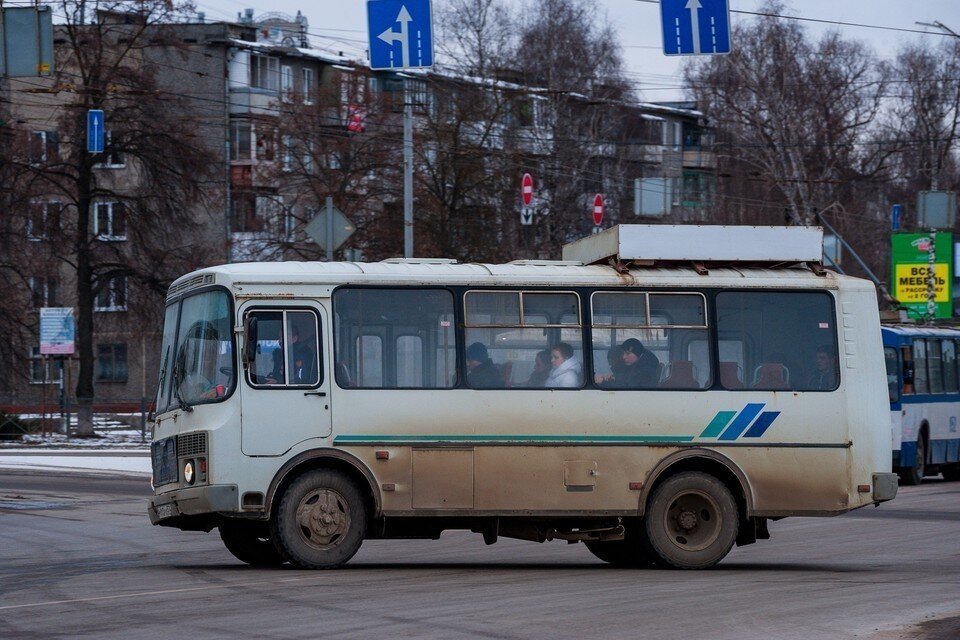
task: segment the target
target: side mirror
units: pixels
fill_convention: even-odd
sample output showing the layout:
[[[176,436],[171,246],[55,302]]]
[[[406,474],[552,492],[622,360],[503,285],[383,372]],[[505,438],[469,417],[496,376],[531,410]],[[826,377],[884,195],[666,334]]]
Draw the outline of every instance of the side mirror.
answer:
[[[245,342],[244,357],[246,365],[250,365],[256,361],[258,339],[258,326],[256,317],[248,317],[245,333],[246,337]]]

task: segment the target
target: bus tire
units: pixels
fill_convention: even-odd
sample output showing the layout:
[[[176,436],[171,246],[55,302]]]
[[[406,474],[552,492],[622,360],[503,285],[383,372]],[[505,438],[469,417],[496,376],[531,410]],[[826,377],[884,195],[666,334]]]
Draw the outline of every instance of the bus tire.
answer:
[[[279,566],[285,561],[270,538],[268,523],[262,522],[233,519],[226,519],[218,526],[221,539],[228,551],[240,561],[253,566]]]
[[[682,569],[704,569],[713,566],[726,556],[736,541],[739,525],[739,513],[736,501],[728,487],[716,477],[702,472],[690,471],[671,476],[655,489],[649,501],[644,520],[647,539],[659,562],[667,566]]]
[[[912,466],[901,470],[899,475],[902,483],[908,486],[915,486],[921,484],[923,478],[926,472],[926,440],[922,431],[918,436],[917,440],[915,457]]]
[[[642,526],[638,528],[628,528],[624,540],[614,541],[585,541],[585,546],[597,558],[607,563],[618,567],[633,568],[647,568],[655,566],[655,556],[650,550],[649,545],[645,539],[645,531]]]
[[[331,470],[313,470],[305,473],[294,480],[282,494],[275,516],[271,521],[271,532],[274,542],[285,558],[298,567],[312,569],[328,569],[337,567],[348,561],[360,548],[366,529],[366,510],[361,492],[345,474]]]

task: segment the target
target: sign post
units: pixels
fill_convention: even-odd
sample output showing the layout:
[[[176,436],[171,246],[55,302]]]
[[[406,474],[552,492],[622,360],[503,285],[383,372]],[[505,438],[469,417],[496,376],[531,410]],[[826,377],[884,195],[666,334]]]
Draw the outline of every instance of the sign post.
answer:
[[[952,234],[945,232],[927,233],[893,233],[892,238],[892,268],[893,296],[915,317],[952,318]]]
[[[430,0],[367,0],[367,8],[370,66],[372,70],[388,70],[428,68],[433,65],[434,54],[432,24],[432,6]],[[413,113],[408,81],[405,77],[404,82],[403,151],[404,163],[404,257],[411,258],[414,252],[413,213]]]
[[[664,55],[709,55],[730,53],[730,24],[728,0],[660,0]]]

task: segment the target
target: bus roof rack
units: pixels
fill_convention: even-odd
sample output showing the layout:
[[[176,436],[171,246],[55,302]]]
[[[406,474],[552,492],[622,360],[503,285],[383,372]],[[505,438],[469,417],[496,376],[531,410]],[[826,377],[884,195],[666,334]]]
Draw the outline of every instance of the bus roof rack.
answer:
[[[399,258],[395,257],[382,260],[381,262],[393,264],[432,264],[436,265],[445,264],[456,264],[458,263],[456,259],[444,258]]]
[[[668,263],[692,263],[705,274],[707,264],[714,266],[730,265],[782,266],[805,263],[818,274],[822,273],[823,232],[821,227],[626,224],[619,225],[563,246],[563,260],[578,260],[585,264],[609,264],[621,270],[630,263],[647,266]]]

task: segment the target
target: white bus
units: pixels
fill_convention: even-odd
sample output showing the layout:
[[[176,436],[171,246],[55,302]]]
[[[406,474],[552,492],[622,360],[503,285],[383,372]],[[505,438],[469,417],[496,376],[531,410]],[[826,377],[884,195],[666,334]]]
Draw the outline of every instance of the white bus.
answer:
[[[883,352],[873,284],[795,262],[809,259],[803,250],[768,266],[718,266],[724,252],[705,252],[706,263],[638,266],[622,237],[613,255],[595,243],[615,239],[616,228],[565,254],[583,256],[580,261],[459,264],[446,260],[390,260],[378,263],[249,263],[207,268],[177,279],[168,293],[152,450],[154,495],[148,508],[152,523],[187,530],[218,531],[229,552],[249,564],[331,568],[348,561],[366,538],[436,538],[445,530],[471,530],[491,545],[501,536],[541,542],[556,539],[582,542],[599,558],[617,565],[704,568],[719,562],[732,547],[769,537],[768,522],[789,516],[829,516],[894,498],[898,486],[891,465]],[[684,257],[699,244],[688,228],[660,226],[657,259]],[[719,228],[711,231],[727,249],[745,240],[738,233]],[[753,229],[759,243],[769,239],[764,229]]]

